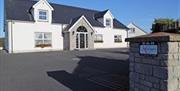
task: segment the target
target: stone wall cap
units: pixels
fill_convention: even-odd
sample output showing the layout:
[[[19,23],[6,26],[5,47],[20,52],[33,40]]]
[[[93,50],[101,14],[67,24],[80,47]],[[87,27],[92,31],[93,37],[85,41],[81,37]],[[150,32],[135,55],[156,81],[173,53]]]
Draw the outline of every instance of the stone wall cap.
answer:
[[[180,43],[180,34],[174,33],[159,32],[157,33],[153,33],[145,35],[134,37],[130,38],[126,38],[126,40],[124,41],[129,42],[147,42],[145,41],[149,42],[147,41],[160,42],[178,42],[179,41]]]

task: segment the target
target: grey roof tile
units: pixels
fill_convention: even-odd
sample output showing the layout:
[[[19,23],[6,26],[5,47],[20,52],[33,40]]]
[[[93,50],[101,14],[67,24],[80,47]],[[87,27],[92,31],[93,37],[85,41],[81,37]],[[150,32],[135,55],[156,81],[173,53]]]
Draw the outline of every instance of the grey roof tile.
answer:
[[[94,16],[96,19],[101,18],[106,14],[108,10],[104,10],[106,11],[99,12],[94,15]]]
[[[106,11],[101,12],[101,11],[87,9],[75,7],[69,6],[58,4],[50,3],[50,4],[54,9],[52,18],[52,22],[55,23],[70,24],[71,20],[75,18],[76,17],[83,15],[86,16],[87,20],[89,21],[92,26],[103,27],[104,27],[103,24],[96,20],[95,17],[99,17],[103,15],[105,12]],[[30,12],[29,12],[32,8],[32,6],[38,1],[26,0],[5,0],[5,7],[6,19],[11,20],[31,21],[34,21],[32,16]],[[117,28],[127,29],[127,27],[121,23],[116,19],[114,19],[114,27]]]

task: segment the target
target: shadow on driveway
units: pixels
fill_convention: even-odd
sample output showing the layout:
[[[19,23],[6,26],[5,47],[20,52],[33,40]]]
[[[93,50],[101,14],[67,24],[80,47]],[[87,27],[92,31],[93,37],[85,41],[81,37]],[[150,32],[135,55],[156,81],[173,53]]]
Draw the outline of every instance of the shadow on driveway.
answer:
[[[129,53],[129,49],[127,48],[123,48],[119,49],[117,48],[114,48],[110,49],[97,49],[101,52],[114,53],[123,54],[128,55]]]
[[[91,56],[80,56],[78,57],[80,60],[77,67],[76,67],[72,73],[68,73],[68,72],[63,70],[51,71],[47,72],[48,76],[51,77],[60,83],[64,85],[74,91],[128,91],[128,85],[129,81],[128,78],[129,72],[128,74],[129,65],[128,61],[111,59],[95,57]]]

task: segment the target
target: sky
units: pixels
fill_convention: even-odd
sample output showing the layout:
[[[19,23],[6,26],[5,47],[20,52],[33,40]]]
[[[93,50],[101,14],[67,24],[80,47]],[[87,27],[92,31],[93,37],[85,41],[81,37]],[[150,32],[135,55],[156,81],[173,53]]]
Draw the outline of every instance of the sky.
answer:
[[[91,9],[102,11],[108,9],[111,11],[115,18],[116,18],[121,22],[126,25],[127,25],[131,22],[135,23],[135,24],[143,29],[148,32],[152,31],[151,30],[151,27],[154,19],[159,18],[165,18],[180,19],[180,0],[49,0],[47,1],[52,2],[67,5],[79,7]],[[0,0],[0,37],[2,37],[4,36],[3,27],[3,12],[4,8],[3,3],[4,5],[3,0]]]

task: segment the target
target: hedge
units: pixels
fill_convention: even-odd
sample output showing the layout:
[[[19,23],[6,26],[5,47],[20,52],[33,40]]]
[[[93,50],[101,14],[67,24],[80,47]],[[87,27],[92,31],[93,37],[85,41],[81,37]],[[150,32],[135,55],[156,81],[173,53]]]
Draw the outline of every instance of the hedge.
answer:
[[[5,39],[1,38],[0,39],[0,47],[3,47],[3,40]]]

